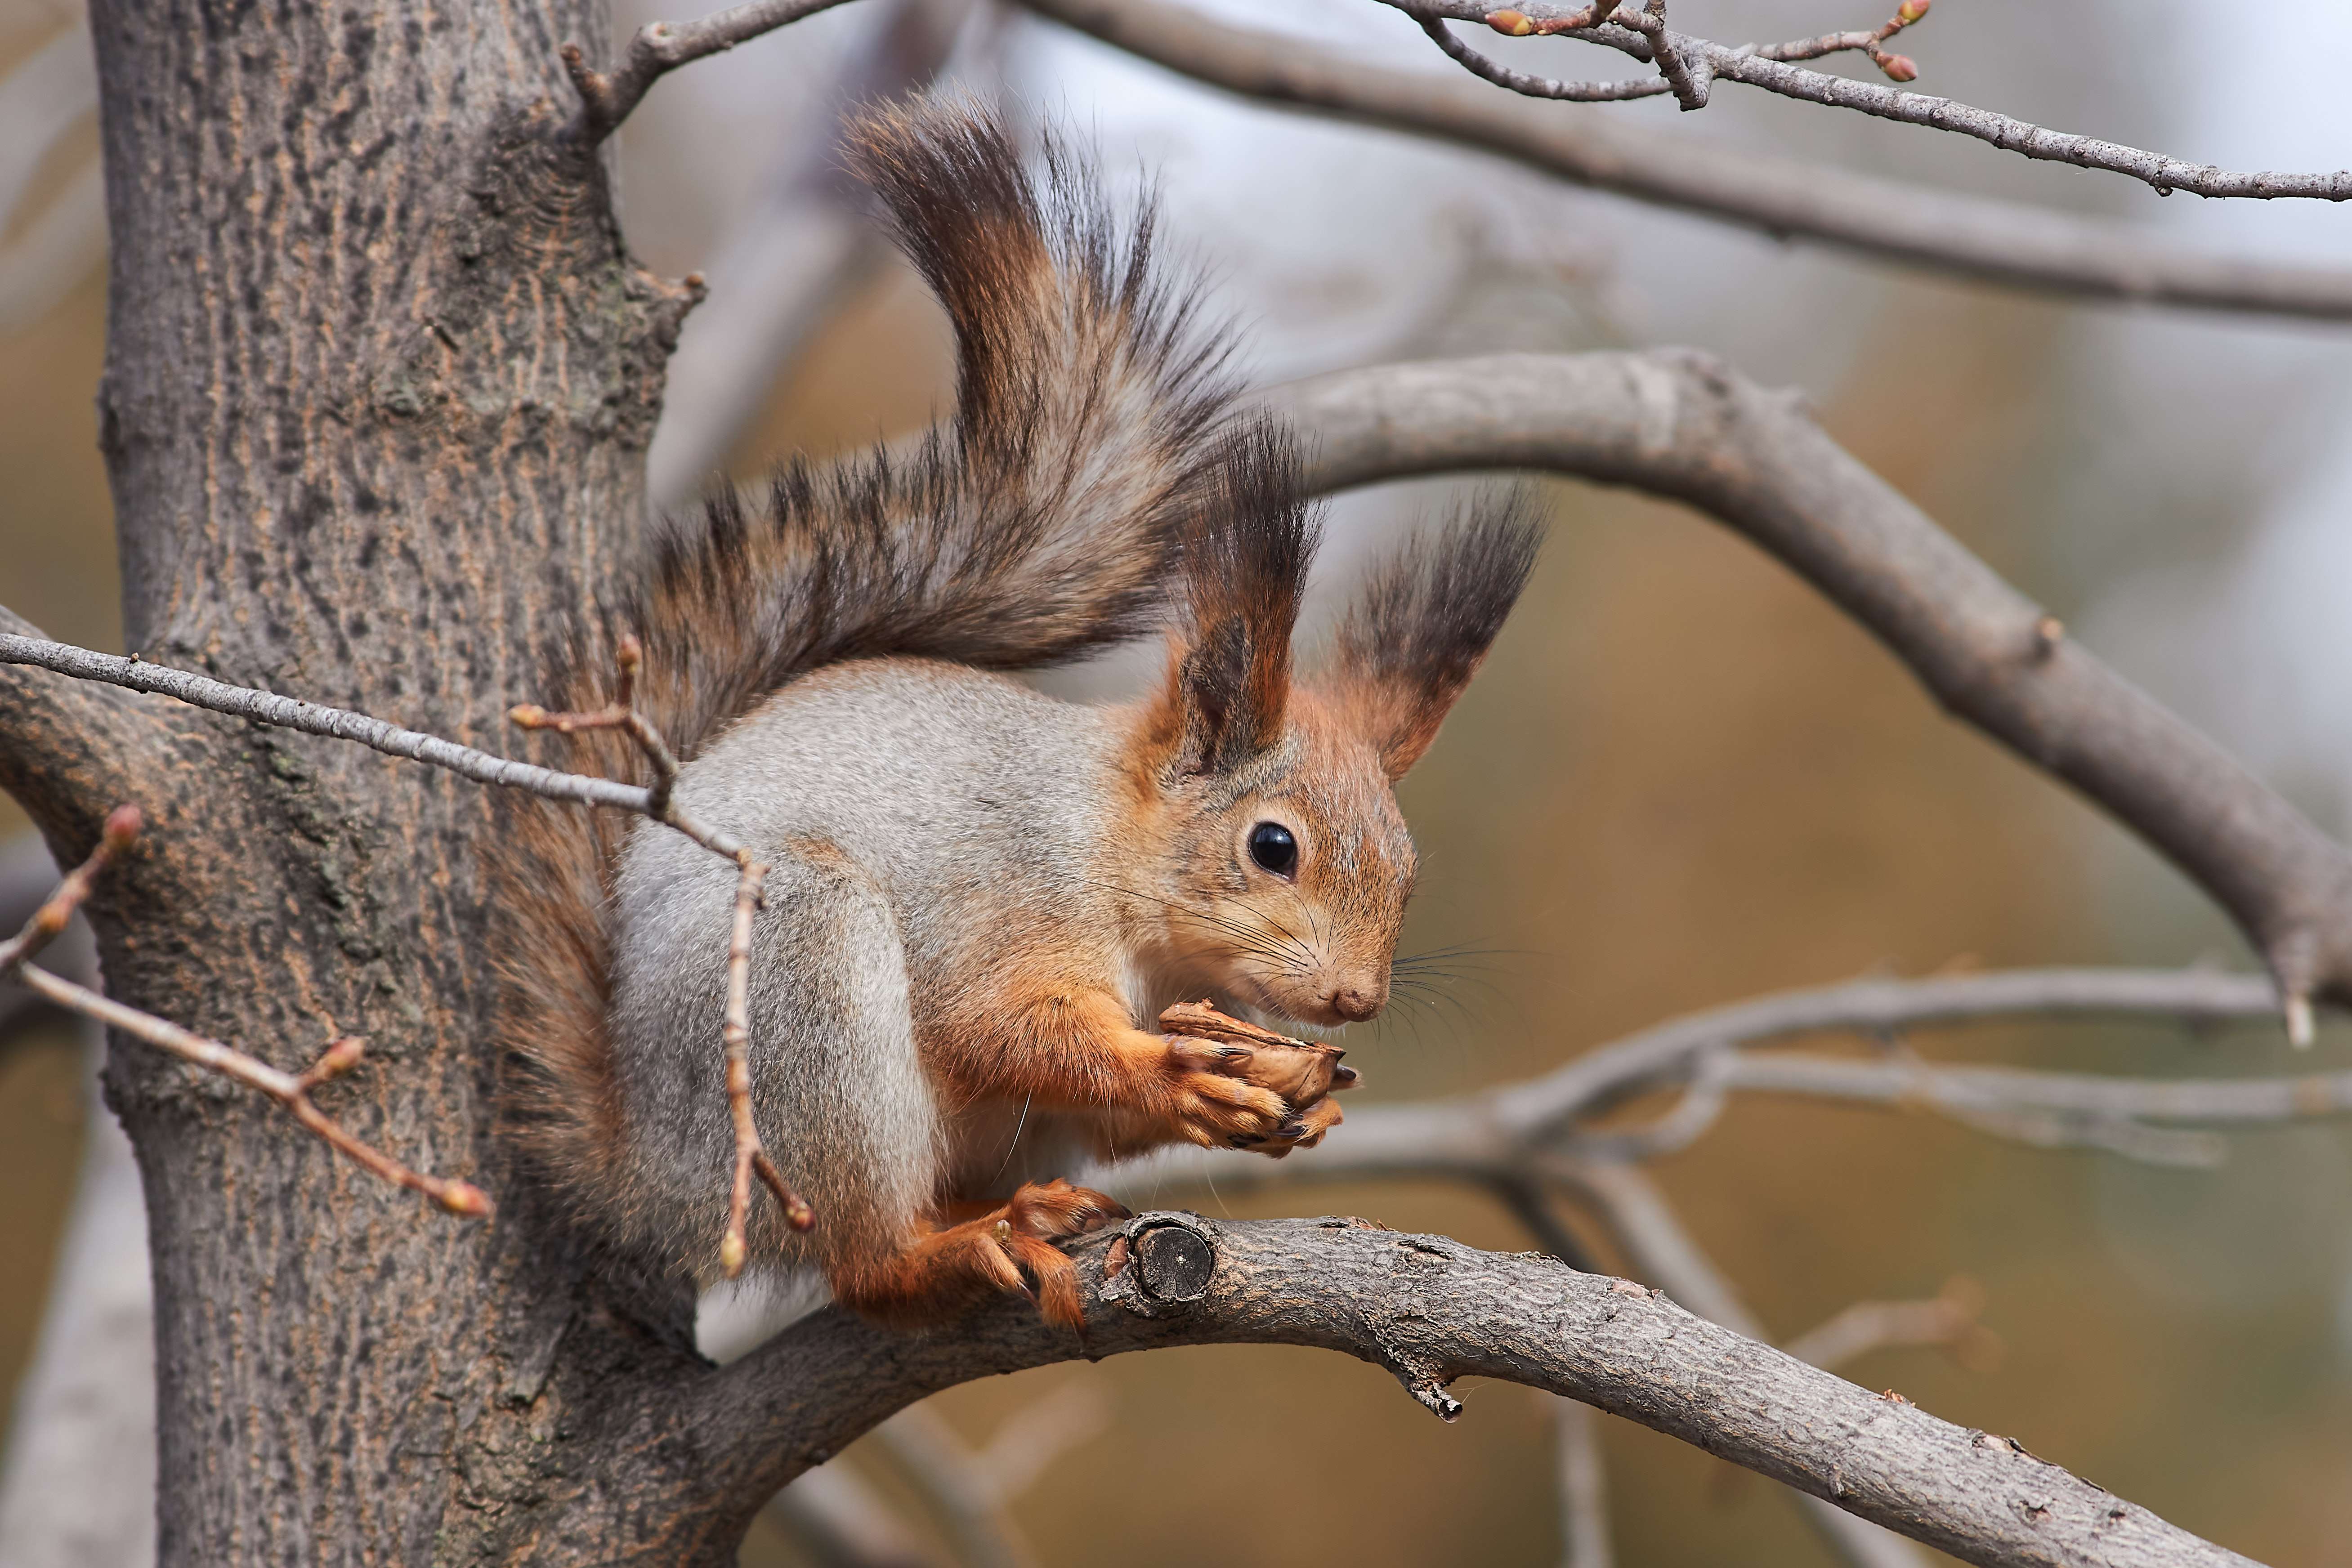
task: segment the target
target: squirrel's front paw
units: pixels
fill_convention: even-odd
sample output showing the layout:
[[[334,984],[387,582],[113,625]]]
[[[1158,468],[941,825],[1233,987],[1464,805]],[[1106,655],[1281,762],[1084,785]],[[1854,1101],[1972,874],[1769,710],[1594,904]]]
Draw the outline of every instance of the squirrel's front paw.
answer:
[[[1359,1081],[1355,1072],[1340,1065],[1340,1048],[1288,1038],[1226,1016],[1203,1003],[1178,1005],[1161,1014],[1162,1026],[1180,1031],[1168,1036],[1171,1066],[1179,1071],[1177,1121],[1185,1136],[1201,1145],[1244,1148],[1279,1159],[1296,1147],[1311,1147],[1343,1119],[1341,1110],[1327,1097]]]

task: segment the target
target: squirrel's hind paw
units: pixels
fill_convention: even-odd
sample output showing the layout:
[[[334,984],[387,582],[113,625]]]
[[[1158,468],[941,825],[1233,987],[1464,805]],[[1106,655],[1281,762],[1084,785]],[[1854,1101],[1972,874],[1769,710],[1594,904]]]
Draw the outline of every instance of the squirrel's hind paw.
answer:
[[[1076,1328],[1084,1319],[1074,1263],[1053,1243],[1087,1234],[1129,1215],[1129,1210],[1107,1195],[1058,1180],[1024,1184],[1002,1206],[921,1237],[908,1250],[853,1281],[835,1281],[835,1293],[852,1310],[896,1327],[917,1328],[944,1322],[999,1291],[1028,1294],[1049,1321]]]

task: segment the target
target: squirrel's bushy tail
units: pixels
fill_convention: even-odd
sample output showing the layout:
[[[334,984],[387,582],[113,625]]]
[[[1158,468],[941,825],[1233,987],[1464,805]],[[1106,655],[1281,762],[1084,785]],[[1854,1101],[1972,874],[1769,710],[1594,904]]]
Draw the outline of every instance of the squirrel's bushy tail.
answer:
[[[1215,504],[1230,398],[1222,335],[1200,330],[1193,300],[1153,268],[1152,209],[1116,221],[1087,163],[1049,139],[1035,179],[1003,129],[986,115],[950,104],[921,101],[872,112],[855,135],[853,165],[884,199],[898,241],[946,309],[957,335],[959,400],[954,418],[916,442],[825,468],[788,465],[756,506],[731,493],[658,531],[645,572],[597,633],[579,638],[548,695],[574,709],[600,705],[610,687],[612,635],[634,630],[645,647],[636,700],[680,756],[690,760],[725,726],[804,671],[854,658],[907,654],[999,668],[1045,667],[1131,637],[1153,625],[1195,512]],[[611,967],[601,912],[625,823],[522,798],[491,857],[493,892],[507,925],[502,957],[509,1129],[566,1202],[597,1218],[624,1213],[621,1108],[604,1025]],[[609,732],[583,737],[575,766],[635,778],[637,761]]]
[[[1138,634],[1154,616],[1191,509],[1205,500],[1220,443],[1214,430],[1231,397],[1220,337],[1196,331],[1194,303],[1153,268],[1153,213],[1115,221],[1087,163],[1049,137],[1036,181],[996,122],[956,106],[921,102],[870,113],[852,135],[852,166],[883,197],[898,240],[950,316],[959,352],[955,418],[914,443],[823,470],[794,462],[773,477],[761,507],[728,494],[688,525],[666,527],[629,616],[645,640],[654,715],[683,755],[801,672],[845,659],[900,653],[1006,669],[1061,663]]]

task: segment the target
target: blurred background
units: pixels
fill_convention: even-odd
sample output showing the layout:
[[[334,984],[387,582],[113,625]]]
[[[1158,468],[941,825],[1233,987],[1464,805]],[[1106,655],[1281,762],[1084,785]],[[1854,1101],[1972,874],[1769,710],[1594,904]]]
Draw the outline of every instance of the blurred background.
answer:
[[[662,273],[709,272],[714,298],[688,324],[655,479],[673,502],[719,470],[751,477],[786,452],[830,453],[927,423],[952,393],[943,324],[918,286],[855,225],[824,151],[831,94],[932,70],[1093,146],[1123,192],[1149,171],[1217,307],[1243,321],[1250,374],[1268,381],[1384,358],[1691,343],[1808,395],[1829,430],[2113,663],[2224,742],[2338,836],[2352,816],[2352,328],[2072,305],[1904,271],[1584,192],[1456,152],[1244,107],[1034,21],[967,6],[868,0],[703,63],[657,89],[621,136],[623,215],[633,247]],[[2252,964],[2212,907],[2132,838],[1936,709],[1882,649],[1769,560],[1685,510],[1585,486],[1550,484],[1551,536],[1533,589],[1436,748],[1402,790],[1426,868],[1404,951],[1461,948],[1442,996],[1349,1036],[1368,1100],[1426,1096],[1522,1078],[1667,1015],[1846,976],[2039,963]],[[2192,1530],[2272,1564],[2352,1565],[2352,1128],[2235,1134],[2218,1170],[2160,1169],[2093,1152],[2034,1151],[1921,1117],[1756,1099],[1654,1173],[1775,1336],[1794,1336],[1859,1300],[1979,1292],[1985,1329],[1966,1356],[1884,1350],[1843,1371],[1957,1421],[1996,1430]],[[1192,1350],[1001,1379],[932,1401],[947,1429],[972,1442],[1046,1411],[1067,1439],[1011,1511],[1045,1563],[1550,1563],[1559,1556],[1549,1401],[1507,1385],[1469,1386],[1461,1424],[1434,1423],[1377,1370],[1293,1350]],[[105,302],[86,39],[67,0],[0,0],[0,142],[31,148],[23,193],[0,188],[0,600],[63,639],[120,650],[110,519],[92,414]],[[2328,0],[2274,0],[2261,37],[2186,0],[1946,0],[1903,42],[1929,89],[2037,121],[2238,168],[2332,169],[2352,161],[2352,100],[2282,88],[2276,37],[2315,60],[2352,48],[2352,12]],[[1728,86],[1696,117],[1659,100],[1601,110],[1663,139],[1703,138],[2144,224],[2244,252],[2352,263],[2352,214],[2315,204],[2206,203]],[[27,1372],[86,1139],[84,1060],[63,1027],[17,1031],[0,1055],[0,1393]],[[1609,1509],[1621,1562],[1811,1563],[1823,1551],[1776,1487],[1625,1423],[1602,1422]],[[2152,1026],[1978,1028],[1916,1037],[1927,1056],[2147,1075],[2260,1073],[2352,1066],[2352,1031],[2333,1024],[2305,1057],[2268,1026],[2200,1032]],[[1506,1214],[1454,1189],[1387,1184],[1234,1201],[1230,1213],[1349,1211],[1505,1248],[1530,1245]],[[1203,7],[1297,35],[1299,47],[1448,69],[1408,21],[1366,0]],[[1675,0],[1677,26],[1727,42],[1876,25],[1874,0]],[[1381,537],[1443,506],[1447,487],[1421,484],[1343,499],[1317,595],[1326,604]],[[1510,61],[1564,77],[1610,73],[1600,51],[1532,43]],[[867,1442],[837,1463],[904,1501],[904,1458]],[[743,1561],[785,1564],[799,1549],[763,1521]],[[1067,685],[1105,693],[1133,676],[1116,661]],[[614,36],[660,12],[626,0]]]

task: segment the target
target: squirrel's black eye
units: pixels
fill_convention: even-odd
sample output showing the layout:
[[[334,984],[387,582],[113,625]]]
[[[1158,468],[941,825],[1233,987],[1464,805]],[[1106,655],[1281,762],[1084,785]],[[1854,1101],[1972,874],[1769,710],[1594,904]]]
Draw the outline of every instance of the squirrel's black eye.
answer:
[[[1252,829],[1247,842],[1252,859],[1265,870],[1279,876],[1289,876],[1296,868],[1298,854],[1296,839],[1288,829],[1274,822],[1261,822]]]

